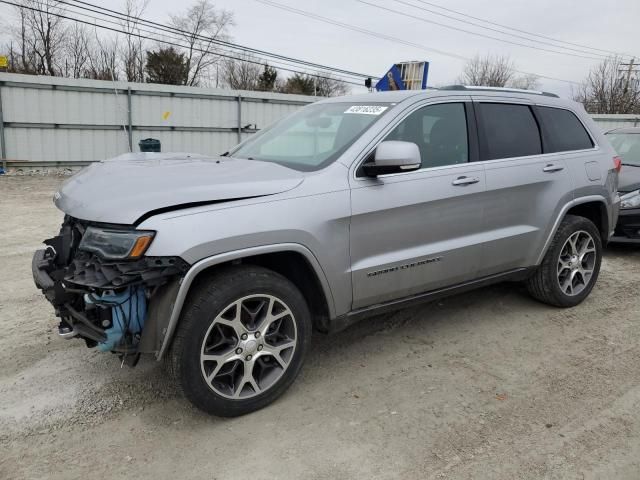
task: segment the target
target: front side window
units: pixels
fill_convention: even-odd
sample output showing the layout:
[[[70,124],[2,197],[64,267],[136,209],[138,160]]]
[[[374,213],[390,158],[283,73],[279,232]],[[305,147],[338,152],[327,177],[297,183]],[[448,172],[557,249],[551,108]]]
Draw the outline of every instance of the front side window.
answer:
[[[469,157],[468,150],[467,124],[466,120],[465,107],[463,103],[445,103],[424,107],[412,113],[397,126],[385,139],[410,142],[417,144],[420,150],[422,162],[421,168],[427,168],[468,162]]]
[[[545,153],[551,153],[576,150],[589,149],[593,147],[593,143],[589,135],[582,124],[575,115],[571,111],[563,109],[550,107],[538,107],[538,111],[541,121],[544,126],[549,137],[549,141],[550,145],[546,146]]]
[[[322,103],[308,106],[281,121],[272,127],[256,135],[230,153],[231,157],[274,162],[302,171],[313,171],[324,167],[335,160],[377,120],[391,108],[391,104],[370,104],[364,105],[348,103]]]
[[[540,132],[536,121],[530,107],[526,105],[499,103],[479,103],[476,107],[481,125],[481,130],[484,134],[480,135],[481,155],[483,160],[489,160],[542,154],[542,148]]]
[[[616,152],[621,156],[624,164],[636,166],[640,166],[640,134],[620,133],[607,134],[607,138],[611,143]]]

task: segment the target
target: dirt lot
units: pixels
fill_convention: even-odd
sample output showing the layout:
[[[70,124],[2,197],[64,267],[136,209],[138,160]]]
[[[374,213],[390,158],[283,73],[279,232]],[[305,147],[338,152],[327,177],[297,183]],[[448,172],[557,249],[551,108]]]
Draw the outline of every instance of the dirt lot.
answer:
[[[57,323],[51,308],[31,283],[30,256],[41,240],[56,232],[62,217],[50,201],[61,177],[0,177],[0,479],[78,478],[335,479],[354,478],[639,479],[640,471],[640,249],[618,247],[607,252],[598,285],[585,304],[570,310],[558,310],[534,302],[516,285],[502,285],[370,320],[332,337],[317,335],[302,375],[286,395],[267,409],[238,419],[226,420],[208,417],[193,408],[166,385],[161,366],[147,359],[135,369],[121,368],[115,356],[86,349],[82,342],[59,340],[53,330]]]

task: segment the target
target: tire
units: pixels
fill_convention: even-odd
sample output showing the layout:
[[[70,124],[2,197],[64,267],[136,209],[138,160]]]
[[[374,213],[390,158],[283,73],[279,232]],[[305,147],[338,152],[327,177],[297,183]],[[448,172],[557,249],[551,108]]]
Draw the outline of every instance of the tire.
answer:
[[[602,245],[599,231],[591,221],[583,217],[568,215],[562,221],[542,262],[527,282],[528,291],[538,301],[561,308],[573,307],[581,303],[589,294],[597,281],[602,259]]]
[[[287,390],[299,373],[309,346],[312,329],[311,317],[305,299],[297,288],[283,276],[263,267],[238,265],[226,268],[201,281],[189,294],[167,361],[171,375],[186,398],[204,412],[221,417],[232,417],[247,414],[269,405]]]

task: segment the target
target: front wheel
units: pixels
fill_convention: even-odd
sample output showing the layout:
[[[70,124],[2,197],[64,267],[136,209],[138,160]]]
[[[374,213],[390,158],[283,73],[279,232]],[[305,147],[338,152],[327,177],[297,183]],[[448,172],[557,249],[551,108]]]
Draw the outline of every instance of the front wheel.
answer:
[[[218,416],[238,416],[261,408],[272,402],[283,393],[295,379],[302,365],[311,335],[311,319],[305,299],[293,284],[277,273],[260,267],[238,266],[220,272],[201,284],[191,293],[172,346],[169,360],[173,375],[187,398],[200,409]]]
[[[595,284],[599,273],[602,257],[602,246],[599,231],[591,221],[583,217],[567,215],[561,223],[541,264],[527,283],[528,290],[533,297],[542,302],[559,307],[571,307],[579,304],[588,296]]]

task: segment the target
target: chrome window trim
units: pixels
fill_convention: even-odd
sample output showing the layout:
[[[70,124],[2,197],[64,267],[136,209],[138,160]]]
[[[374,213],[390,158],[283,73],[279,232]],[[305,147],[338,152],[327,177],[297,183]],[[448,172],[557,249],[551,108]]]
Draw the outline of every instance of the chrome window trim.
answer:
[[[472,163],[477,163],[485,165],[490,165],[496,163],[518,160],[546,158],[554,156],[563,155],[572,155],[578,153],[594,153],[600,149],[597,147],[593,147],[595,148],[578,150],[546,153],[534,155],[521,156],[517,157],[509,157],[497,159],[484,160]]]
[[[557,152],[542,153],[540,154],[514,157],[507,157],[498,159],[480,160],[477,163],[487,164],[495,162],[517,160],[535,157],[537,158],[541,157],[544,158],[550,156],[570,154],[595,152],[601,150],[589,128],[584,123],[578,113],[567,107],[534,102],[518,98],[518,102],[502,97],[489,98],[484,97],[481,99],[474,99],[473,103],[503,103],[533,106],[556,108],[562,110],[570,111],[579,121],[589,136],[594,146],[588,149],[568,150]]]
[[[411,171],[382,175],[376,178],[384,178],[415,174],[426,171],[446,169],[463,165],[477,164],[482,165],[491,165],[495,163],[534,158],[547,158],[552,156],[594,153],[600,151],[601,149],[595,138],[578,113],[568,107],[532,102],[531,100],[517,97],[506,98],[502,97],[484,97],[480,99],[474,99],[472,95],[467,96],[449,97],[445,100],[432,102],[424,101],[410,106],[392,122],[388,124],[382,132],[364,149],[365,154],[360,153],[352,164],[353,171],[352,179],[356,181],[367,181],[370,177],[360,177],[355,174],[365,160],[370,154],[396,126],[414,112],[421,108],[432,105],[447,103],[465,103],[469,101],[476,103],[503,103],[554,108],[569,111],[577,118],[589,136],[594,146],[588,149],[570,150],[515,157],[508,157],[497,159],[470,161],[465,164],[456,164],[433,167],[426,167]],[[373,148],[368,147],[373,143]]]

